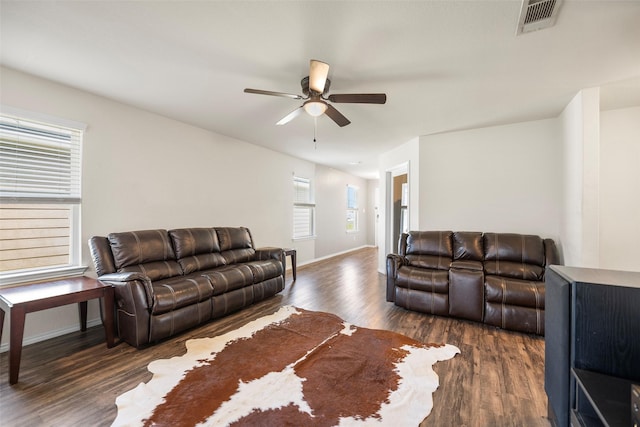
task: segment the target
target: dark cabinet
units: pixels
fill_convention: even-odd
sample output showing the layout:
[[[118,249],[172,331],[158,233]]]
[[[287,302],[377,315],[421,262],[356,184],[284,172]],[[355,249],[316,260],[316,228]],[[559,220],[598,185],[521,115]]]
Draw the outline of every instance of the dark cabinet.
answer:
[[[631,383],[640,383],[640,273],[559,266],[550,266],[545,275],[546,288],[545,306],[545,389],[549,400],[548,405],[549,417],[553,425],[564,427],[571,425],[631,426]]]

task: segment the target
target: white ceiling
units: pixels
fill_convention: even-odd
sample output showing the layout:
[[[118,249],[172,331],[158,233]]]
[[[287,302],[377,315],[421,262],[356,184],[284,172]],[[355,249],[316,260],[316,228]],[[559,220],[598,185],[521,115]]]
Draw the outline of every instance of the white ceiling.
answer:
[[[611,84],[611,91],[603,90],[602,99],[608,108],[640,104],[640,1],[563,1],[555,27],[515,36],[522,1],[251,1],[0,1],[1,64],[75,87],[223,134],[368,178],[377,177],[377,155],[421,135],[530,120],[556,117],[580,89]],[[331,93],[385,92],[389,98],[385,105],[334,104],[353,123],[341,129],[325,116],[317,120],[317,145],[313,143],[314,127],[313,118],[303,115],[283,127],[274,124],[302,103],[296,100],[243,93],[245,87],[300,94],[300,79],[307,75],[310,58],[330,63]]]

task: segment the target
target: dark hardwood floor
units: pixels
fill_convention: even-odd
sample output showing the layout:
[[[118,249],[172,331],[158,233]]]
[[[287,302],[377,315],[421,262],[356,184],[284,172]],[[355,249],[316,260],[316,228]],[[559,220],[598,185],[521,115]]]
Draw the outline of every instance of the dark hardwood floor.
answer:
[[[357,326],[392,330],[425,342],[446,342],[457,346],[462,352],[451,360],[437,363],[434,368],[440,379],[440,386],[434,394],[434,409],[420,426],[550,426],[546,416],[546,397],[543,386],[544,368],[544,339],[465,321],[410,312],[385,301],[385,277],[377,272],[377,249],[366,248],[351,253],[298,268],[296,283],[287,275],[287,286],[281,294],[231,315],[139,351],[123,342],[110,350],[105,347],[103,329],[99,326],[24,347],[19,382],[13,386],[8,385],[7,352],[0,355],[0,426],[109,426],[116,416],[115,400],[117,396],[152,378],[146,367],[152,360],[185,354],[185,340],[225,333],[261,316],[275,312],[282,305],[292,305],[311,310],[330,312]]]

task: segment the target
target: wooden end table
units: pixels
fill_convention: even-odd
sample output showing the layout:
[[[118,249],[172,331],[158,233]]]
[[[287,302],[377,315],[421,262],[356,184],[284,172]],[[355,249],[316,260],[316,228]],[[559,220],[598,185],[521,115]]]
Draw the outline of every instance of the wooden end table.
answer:
[[[283,249],[284,255],[284,268],[286,272],[286,256],[291,256],[292,270],[292,274],[294,282],[296,279],[297,256],[297,252],[296,249],[290,248],[285,248]]]
[[[0,288],[0,340],[2,335],[5,312],[10,311],[9,369],[9,384],[17,384],[22,350],[25,319],[27,313],[38,311],[78,302],[81,331],[85,331],[87,322],[87,301],[96,298],[102,298],[104,306],[104,323],[107,347],[114,347],[114,288],[89,277],[74,277],[68,279],[3,288]]]

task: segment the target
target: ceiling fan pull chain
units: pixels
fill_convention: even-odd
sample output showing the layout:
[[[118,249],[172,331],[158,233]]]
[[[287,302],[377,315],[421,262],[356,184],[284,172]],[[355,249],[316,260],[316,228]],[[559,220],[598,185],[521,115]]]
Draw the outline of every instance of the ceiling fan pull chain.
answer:
[[[314,149],[317,149],[317,143],[316,139],[317,129],[317,117],[314,117],[314,136],[313,140],[314,144]]]

